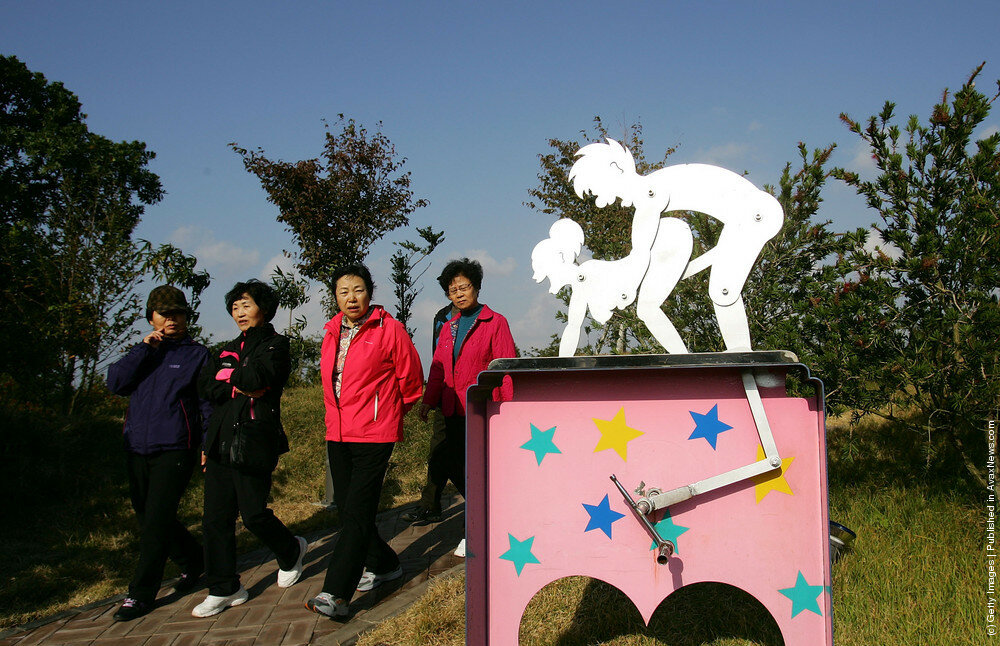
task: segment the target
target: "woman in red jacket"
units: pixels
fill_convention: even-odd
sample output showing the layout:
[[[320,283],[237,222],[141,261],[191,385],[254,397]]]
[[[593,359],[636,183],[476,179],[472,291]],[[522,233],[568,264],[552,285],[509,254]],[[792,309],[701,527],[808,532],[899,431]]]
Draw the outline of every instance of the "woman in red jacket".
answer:
[[[422,370],[418,354],[404,327],[380,306],[370,304],[374,288],[370,272],[363,264],[339,267],[334,273],[335,295],[340,312],[325,325],[326,333],[322,343],[320,364],[324,395],[327,449],[334,488],[334,496],[342,526],[321,593],[305,604],[312,611],[332,617],[346,616],[354,590],[364,591],[401,576],[402,569],[397,555],[379,535],[375,523],[382,486],[394,444],[403,438],[403,416],[421,396]]]
[[[445,420],[445,440],[432,449],[428,459],[428,483],[423,499],[433,501],[432,507],[419,510],[409,518],[439,515],[441,492],[449,479],[465,496],[465,436],[466,392],[493,359],[515,357],[515,345],[506,319],[478,300],[483,278],[482,266],[477,261],[464,258],[448,262],[438,280],[440,285],[459,313],[450,319],[441,329],[431,366],[426,390],[420,409],[420,418],[426,420],[429,409],[441,407]],[[505,377],[501,390],[501,398],[510,399],[511,387],[509,379]],[[464,538],[455,554],[464,557]]]

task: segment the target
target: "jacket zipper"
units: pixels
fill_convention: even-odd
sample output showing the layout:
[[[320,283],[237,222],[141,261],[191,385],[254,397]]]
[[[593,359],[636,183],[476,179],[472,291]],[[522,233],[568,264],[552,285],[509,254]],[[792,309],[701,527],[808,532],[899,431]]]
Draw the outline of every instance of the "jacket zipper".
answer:
[[[191,439],[192,434],[191,431],[190,423],[183,400],[180,400],[180,403],[184,417],[186,426],[188,433],[188,439],[187,448],[191,448],[192,444]]]
[[[378,394],[376,391],[374,399],[374,420],[372,421],[377,421],[378,417],[377,418],[378,412]]]

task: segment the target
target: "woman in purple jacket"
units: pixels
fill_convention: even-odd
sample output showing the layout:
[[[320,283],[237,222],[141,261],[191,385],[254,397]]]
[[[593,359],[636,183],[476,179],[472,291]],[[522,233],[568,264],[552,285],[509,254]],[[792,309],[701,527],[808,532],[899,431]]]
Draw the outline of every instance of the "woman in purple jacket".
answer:
[[[210,413],[209,405],[197,395],[196,380],[208,357],[207,348],[188,337],[187,326],[190,310],[183,293],[175,287],[164,285],[153,289],[147,300],[146,317],[154,329],[121,359],[109,367],[107,384],[112,393],[129,397],[124,433],[131,501],[140,525],[140,548],[139,561],[126,598],[114,616],[116,621],[126,621],[148,614],[159,590],[167,557],[179,565],[182,575],[174,590],[182,592],[192,589],[204,569],[202,547],[176,518],[178,505],[198,461],[203,426]]]

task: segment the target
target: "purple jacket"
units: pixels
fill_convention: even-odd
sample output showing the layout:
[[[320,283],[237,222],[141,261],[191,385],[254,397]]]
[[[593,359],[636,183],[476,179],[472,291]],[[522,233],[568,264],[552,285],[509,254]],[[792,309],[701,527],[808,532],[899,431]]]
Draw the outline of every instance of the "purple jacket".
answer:
[[[145,455],[167,450],[192,449],[200,445],[204,429],[211,412],[211,405],[198,397],[196,384],[199,373],[208,358],[208,349],[187,337],[179,341],[164,339],[157,348],[141,342],[135,346],[121,359],[109,367],[107,384],[112,393],[130,397],[124,427],[124,444],[128,452]]]

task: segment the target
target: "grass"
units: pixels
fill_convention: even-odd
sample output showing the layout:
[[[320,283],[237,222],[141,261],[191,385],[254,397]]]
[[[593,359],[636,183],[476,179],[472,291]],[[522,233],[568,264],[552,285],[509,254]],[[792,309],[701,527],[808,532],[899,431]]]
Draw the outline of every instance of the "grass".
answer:
[[[985,585],[979,545],[984,534],[983,505],[960,481],[921,477],[922,470],[892,461],[891,443],[902,440],[883,424],[869,423],[851,431],[843,420],[831,420],[829,427],[830,517],[857,531],[856,547],[833,566],[835,638],[838,646],[950,646],[976,642],[975,635],[984,633]],[[520,642],[525,644],[643,646],[769,646],[783,643],[772,618],[750,596],[717,584],[702,584],[681,590],[664,602],[645,627],[637,610],[622,593],[605,583],[583,577],[573,577],[548,584],[530,603],[522,616]],[[443,646],[464,644],[464,577],[433,584],[421,600],[402,615],[360,638],[358,646],[378,646],[384,644]]]
[[[51,423],[14,432],[0,456],[9,467],[0,474],[4,494],[0,509],[0,583],[0,628],[16,626],[72,608],[125,592],[137,559],[138,547],[134,515],[129,501],[124,452],[121,443],[122,409],[120,405],[98,416],[77,419],[68,424]],[[325,455],[322,392],[319,386],[287,390],[282,401],[283,420],[291,447],[274,474],[271,508],[293,532],[301,534],[334,526],[337,516],[313,504],[323,497],[325,482]],[[406,439],[398,444],[391,460],[381,503],[385,509],[418,499],[425,475],[427,450],[431,428],[411,414],[406,420]],[[196,473],[180,506],[179,518],[199,537],[204,480]],[[242,553],[261,546],[238,522],[238,549]],[[179,572],[168,562],[165,578],[176,576]]]

